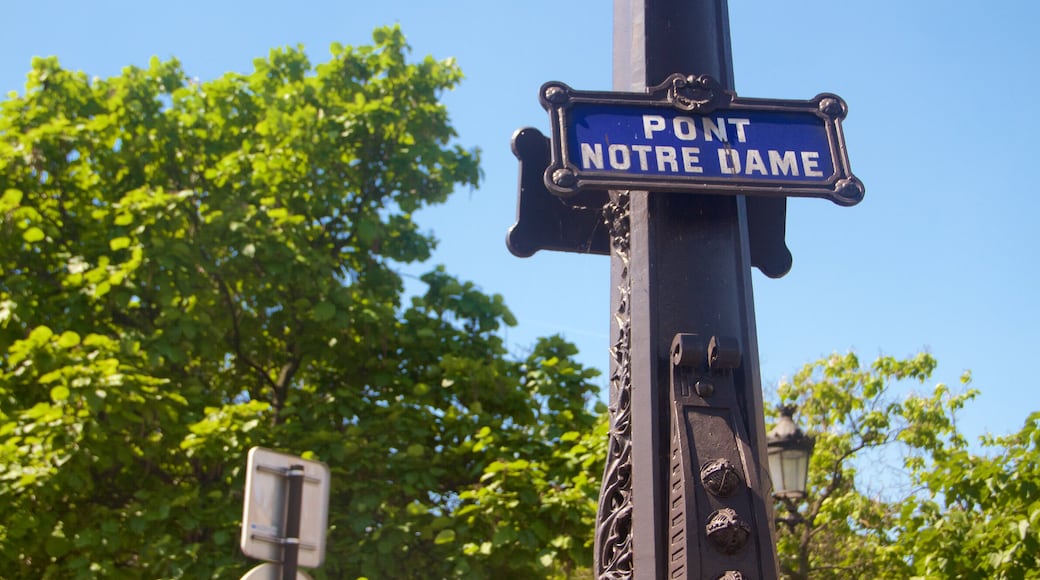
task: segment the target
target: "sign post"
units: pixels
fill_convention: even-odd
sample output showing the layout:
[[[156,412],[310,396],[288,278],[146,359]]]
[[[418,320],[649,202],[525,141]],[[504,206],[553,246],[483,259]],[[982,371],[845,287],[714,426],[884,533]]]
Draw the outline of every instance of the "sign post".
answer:
[[[551,140],[531,128],[518,131],[512,143],[521,171],[517,222],[506,241],[513,254],[526,257],[540,248],[611,255],[610,435],[596,530],[594,571],[598,579],[774,578],[778,577],[750,268],[755,265],[772,278],[786,274],[792,261],[783,239],[787,195],[827,198],[843,206],[860,202],[865,188],[849,171],[841,125],[847,109],[839,97],[825,93],[805,102],[741,98],[734,93],[726,0],[614,0],[614,92],[582,92],[555,81],[542,86],[539,97],[553,124]]]

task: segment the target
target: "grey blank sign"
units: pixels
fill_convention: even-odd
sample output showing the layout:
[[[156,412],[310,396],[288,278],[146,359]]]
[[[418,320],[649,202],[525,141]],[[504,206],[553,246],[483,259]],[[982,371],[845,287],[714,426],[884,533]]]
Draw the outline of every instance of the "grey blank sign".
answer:
[[[255,446],[248,455],[241,542],[242,553],[249,557],[270,562],[281,562],[286,519],[288,491],[287,471],[291,465],[302,465],[304,469],[298,560],[299,567],[318,568],[324,561],[330,475],[328,467],[324,463],[307,460]]]

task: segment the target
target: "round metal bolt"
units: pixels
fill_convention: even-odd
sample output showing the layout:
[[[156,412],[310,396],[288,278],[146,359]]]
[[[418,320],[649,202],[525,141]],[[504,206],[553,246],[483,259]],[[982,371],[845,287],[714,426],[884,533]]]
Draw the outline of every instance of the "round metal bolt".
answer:
[[[820,100],[819,107],[820,111],[829,116],[837,118],[843,118],[846,114],[845,109],[841,101],[832,97],[828,97]]]
[[[722,497],[729,497],[741,486],[742,480],[740,473],[734,464],[725,458],[720,458],[705,463],[700,470],[700,477],[706,489],[715,496]]]
[[[713,382],[706,380],[698,380],[694,386],[696,394],[704,398],[711,397],[715,391],[715,387]]]
[[[854,177],[838,181],[835,185],[835,198],[838,203],[842,205],[849,206],[857,204],[863,199],[865,192],[865,188],[862,182]]]
[[[739,518],[736,512],[729,508],[723,508],[712,513],[706,526],[706,533],[708,538],[721,553],[729,555],[735,553],[745,546],[750,536],[751,526]]]
[[[569,189],[574,187],[577,182],[576,176],[571,170],[562,168],[554,171],[552,175],[553,183],[560,187]]]
[[[561,86],[551,86],[545,90],[545,100],[554,104],[563,104],[568,98],[566,91]]]

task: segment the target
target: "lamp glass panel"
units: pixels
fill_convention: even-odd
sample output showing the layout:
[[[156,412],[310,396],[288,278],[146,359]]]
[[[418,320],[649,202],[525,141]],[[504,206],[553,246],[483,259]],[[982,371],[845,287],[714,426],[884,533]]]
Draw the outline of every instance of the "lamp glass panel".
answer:
[[[776,449],[770,449],[768,454],[769,470],[771,477],[774,490],[774,493],[779,493],[785,489],[783,463],[780,450]]]
[[[782,450],[782,466],[784,491],[789,491],[804,492],[806,483],[808,456],[804,450],[792,449]]]

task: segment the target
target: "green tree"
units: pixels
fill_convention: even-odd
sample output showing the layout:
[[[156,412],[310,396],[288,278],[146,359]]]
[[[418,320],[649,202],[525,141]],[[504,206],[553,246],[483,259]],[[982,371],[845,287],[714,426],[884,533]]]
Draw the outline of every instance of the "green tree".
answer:
[[[1040,413],[1032,413],[1019,431],[1003,437],[984,436],[981,444],[990,451],[985,455],[978,455],[959,442],[936,450],[931,461],[912,466],[915,480],[921,483],[927,491],[904,506],[901,521],[901,546],[906,554],[913,555],[916,576],[927,578],[965,578],[969,577],[1011,579],[1040,577]]]
[[[553,576],[586,564],[596,486],[585,474],[601,471],[585,443],[594,424],[592,371],[573,362],[574,348],[558,338],[542,339],[523,362],[508,357],[498,331],[515,322],[502,301],[436,267],[420,278],[426,292],[405,296],[400,265],[428,260],[435,241],[412,220],[413,212],[479,180],[478,153],[459,146],[439,95],[459,83],[462,74],[451,60],[411,62],[399,28],[377,29],[372,46],[333,46],[330,60],[313,67],[301,49],[274,50],[247,75],[229,74],[207,83],[190,80],[176,61],[153,60],[146,69],[130,67],[114,78],[95,79],[63,69],[54,58],[34,60],[24,94],[11,94],[0,106],[0,569],[11,578],[172,578],[237,577],[251,565],[238,552],[245,453],[256,444],[327,461],[333,475],[327,562],[314,576],[338,578]]]
[[[996,450],[990,457],[973,453],[956,424],[956,414],[977,395],[966,372],[961,378],[962,388],[955,391],[943,384],[897,397],[899,387],[927,383],[937,364],[928,353],[906,358],[881,357],[865,368],[852,353],[828,357],[810,364],[777,388],[780,404],[796,404],[802,429],[816,437],[806,498],[800,502],[776,505],[777,516],[793,520],[778,527],[778,549],[783,575],[790,578],[1022,578],[1040,575],[1040,468],[1040,413],[1031,415],[1022,431],[1005,437],[984,437],[982,443]]]

